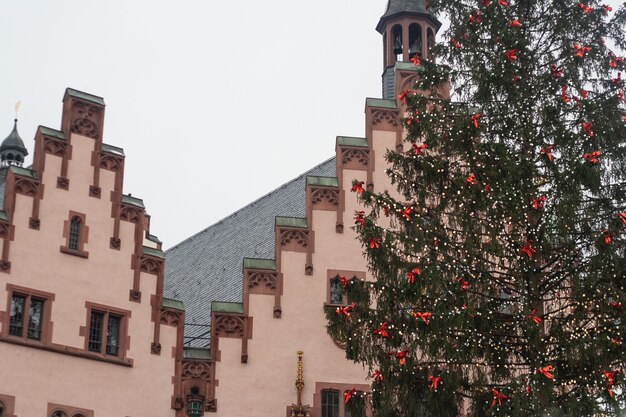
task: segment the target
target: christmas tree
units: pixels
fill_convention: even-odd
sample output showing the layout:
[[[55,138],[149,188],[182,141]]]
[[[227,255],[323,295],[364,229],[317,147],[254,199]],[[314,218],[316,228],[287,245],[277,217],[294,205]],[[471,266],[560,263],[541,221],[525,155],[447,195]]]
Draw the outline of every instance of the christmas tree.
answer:
[[[615,10],[596,1],[546,0],[431,0],[431,9],[451,20],[445,43],[435,46],[434,53],[446,66],[413,59],[421,76],[414,89],[404,91],[397,100],[406,112],[407,151],[388,151],[388,175],[397,192],[369,192],[355,181],[353,190],[366,209],[355,214],[355,224],[374,282],[343,281],[351,305],[328,312],[328,331],[333,337],[345,340],[347,357],[371,369],[372,393],[346,392],[346,402],[356,410],[371,401],[374,416],[513,416],[615,416],[624,409],[626,376],[626,112],[622,75],[626,62],[617,52],[625,49],[626,8]],[[442,85],[451,84],[452,100],[437,95]]]

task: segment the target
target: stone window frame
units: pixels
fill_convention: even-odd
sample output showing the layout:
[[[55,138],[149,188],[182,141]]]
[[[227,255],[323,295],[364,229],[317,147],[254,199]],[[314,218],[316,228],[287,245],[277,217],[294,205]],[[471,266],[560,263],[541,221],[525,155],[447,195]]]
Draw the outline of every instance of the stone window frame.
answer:
[[[122,360],[126,360],[128,351],[130,346],[130,337],[128,333],[129,325],[129,320],[131,316],[131,311],[110,306],[87,301],[85,303],[86,313],[85,326],[80,326],[80,335],[84,337],[84,351],[93,356],[104,358],[118,358]],[[107,324],[102,326],[102,331],[100,352],[96,352],[89,350],[89,335],[91,320],[91,316],[92,312],[97,312],[105,314],[105,320],[102,321]],[[118,355],[106,354],[106,330],[108,326],[108,316],[111,314],[121,318],[119,333]]]
[[[354,271],[340,270],[329,269],[327,272],[327,277],[326,300],[325,305],[335,307],[349,305],[346,292],[344,291],[343,299],[343,303],[339,304],[331,303],[331,282],[339,277],[344,276],[348,279],[349,282],[355,280],[365,281],[366,277],[366,273],[362,271]]]
[[[2,417],[17,417],[14,413],[15,401],[15,397],[10,395],[2,394],[0,394],[0,402],[4,407]]]
[[[11,284],[6,284],[7,298],[6,311],[0,314],[0,321],[2,325],[1,337],[20,341],[21,343],[38,346],[50,344],[52,339],[52,323],[51,318],[52,308],[52,304],[55,298],[55,294],[50,293]],[[33,297],[44,301],[43,305],[41,325],[41,337],[38,339],[31,339],[25,336],[10,335],[9,332],[11,308],[12,299],[14,294],[25,296],[28,300],[23,311],[27,312],[30,300]],[[24,314],[24,324],[28,319],[28,314]],[[26,324],[23,331],[27,328]]]
[[[63,236],[66,240],[65,245],[61,245],[60,250],[63,254],[64,253],[84,258],[88,258],[89,253],[83,249],[88,240],[89,228],[86,224],[86,214],[69,210],[68,220],[64,221]],[[81,223],[78,249],[70,249],[70,231],[72,220],[77,217]]]
[[[343,393],[350,390],[355,389],[359,392],[365,393],[369,392],[371,388],[370,385],[362,384],[336,383],[326,382],[315,382],[315,391],[313,397],[313,406],[311,410],[311,417],[322,417],[321,410],[322,391],[335,391],[339,392],[339,417],[345,417],[345,403]],[[371,411],[366,400],[366,416],[371,416]]]
[[[54,413],[59,412],[59,411],[65,413],[69,417],[94,417],[94,411],[92,410],[71,406],[53,403],[48,403],[47,408],[47,417],[52,417]]]

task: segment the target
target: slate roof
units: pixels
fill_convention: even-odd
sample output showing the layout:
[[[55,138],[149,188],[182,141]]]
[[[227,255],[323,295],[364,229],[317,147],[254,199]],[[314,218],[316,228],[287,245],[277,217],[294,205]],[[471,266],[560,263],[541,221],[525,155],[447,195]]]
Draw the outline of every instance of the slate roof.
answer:
[[[305,185],[307,176],[321,176],[334,177],[336,173],[335,157],[333,157],[306,172],[213,225],[205,229],[166,251],[165,296],[184,302],[186,324],[185,333],[187,346],[198,347],[207,346],[211,313],[211,301],[242,303],[242,275],[243,257],[273,259],[275,245],[274,228],[276,216],[305,217]]]

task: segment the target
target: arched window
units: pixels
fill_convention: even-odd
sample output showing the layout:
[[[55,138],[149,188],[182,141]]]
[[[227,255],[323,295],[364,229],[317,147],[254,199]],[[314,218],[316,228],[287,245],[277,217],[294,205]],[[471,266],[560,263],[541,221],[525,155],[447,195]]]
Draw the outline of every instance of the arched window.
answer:
[[[79,250],[80,246],[81,219],[77,216],[73,216],[71,220],[69,234],[69,244],[68,246],[70,250]]]
[[[416,55],[416,54],[421,57],[422,55],[422,30],[420,24],[414,23],[409,26],[409,56],[412,57]]]
[[[4,417],[5,413],[4,414],[5,407],[3,403],[1,401],[0,403],[0,417]]]
[[[335,390],[323,390],[321,394],[321,417],[340,417],[339,410],[339,392]]]
[[[344,304],[344,291],[343,286],[338,276],[330,280],[330,298],[329,300],[330,304],[340,305]]]
[[[72,416],[73,417],[85,417],[84,414],[80,413],[77,413]]]
[[[434,54],[433,49],[435,45],[435,36],[433,31],[430,27],[427,31],[427,46],[428,50],[427,55],[428,53],[428,58],[432,61],[434,58]]]
[[[60,410],[55,410],[51,415],[51,417],[68,417],[66,413],[65,412]]]
[[[397,25],[392,28],[392,32],[393,52],[397,60],[395,61],[402,60],[403,48],[403,42],[402,27],[399,25]]]

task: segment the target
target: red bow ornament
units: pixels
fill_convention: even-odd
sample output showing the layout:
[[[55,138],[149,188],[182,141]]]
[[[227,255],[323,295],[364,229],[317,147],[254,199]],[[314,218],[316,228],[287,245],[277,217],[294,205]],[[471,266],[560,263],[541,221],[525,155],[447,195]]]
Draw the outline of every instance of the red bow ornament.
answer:
[[[379,328],[373,331],[373,332],[374,335],[378,335],[384,338],[390,337],[387,331],[387,322],[384,322]]]
[[[591,7],[584,4],[580,2],[579,1],[578,6],[585,14],[589,14],[591,13],[593,9]]]
[[[442,377],[435,377],[431,375],[429,378],[430,383],[429,388],[435,391],[437,391],[438,387],[442,380]]]
[[[381,372],[377,369],[371,374],[371,378],[373,379],[375,383],[380,384],[383,382],[384,378]]]
[[[407,89],[406,89],[398,96],[399,100],[403,103],[406,103],[406,100],[408,96],[413,95],[413,93],[411,90]]]
[[[466,179],[466,181],[467,185],[471,186],[477,184],[477,182],[476,178],[474,174],[470,174]]]
[[[380,248],[380,238],[376,237],[375,238],[371,238],[368,245],[370,249],[376,249]]]
[[[604,11],[606,15],[607,14],[613,10],[611,6],[607,5],[602,5],[603,11]]]
[[[519,51],[515,49],[508,50],[505,54],[506,59],[511,63],[514,63],[518,58],[517,54]]]
[[[480,115],[482,114],[478,113],[473,115],[470,117],[471,122],[475,128],[479,128],[479,118],[482,116]]]
[[[402,216],[408,221],[412,220],[411,219],[410,215],[411,217],[412,209],[409,207],[405,207],[402,212]]]
[[[537,309],[533,309],[529,315],[528,316],[535,324],[540,325],[542,322],[542,318],[536,315]]]
[[[591,51],[591,47],[586,46],[582,46],[578,43],[574,43],[573,46],[574,50],[576,51],[575,54],[576,57],[583,58],[585,54]]]
[[[553,367],[552,365],[548,365],[544,367],[536,370],[537,374],[541,374],[542,375],[548,379],[554,380],[554,377],[552,373]]]
[[[340,276],[340,281],[342,284],[345,290],[347,288],[348,282],[347,278],[344,276]]]
[[[564,76],[564,73],[562,69],[557,67],[555,64],[551,64],[551,72],[553,77],[556,78],[560,78]]]
[[[615,377],[621,372],[618,370],[616,370],[612,372],[605,371],[601,371],[601,372],[607,379],[607,390],[611,398],[613,398],[613,393],[612,388],[614,385],[615,380],[614,382]]]
[[[461,46],[460,43],[453,38],[450,38],[450,43],[454,48],[455,49],[460,49]]]
[[[492,389],[493,398],[490,407],[493,407],[496,403],[497,402],[499,407],[500,406],[502,405],[502,400],[509,399],[510,397],[503,394],[498,391],[494,388],[495,389]]]
[[[364,181],[358,181],[354,180],[352,185],[351,192],[358,192],[356,193],[360,195],[362,194],[364,190],[363,185],[364,185]]]
[[[426,312],[423,313],[419,312],[414,312],[413,315],[415,318],[419,318],[420,319],[427,325],[429,324],[429,320],[432,316],[432,313]]]
[[[365,220],[364,215],[365,217],[365,212],[363,211],[359,211],[356,216],[355,219],[355,225],[358,225],[365,226]]]
[[[355,308],[356,304],[354,302],[353,304],[348,306],[342,307],[337,307],[336,312],[339,316],[343,315],[348,318],[351,316],[351,311]]]
[[[593,137],[594,135],[593,130],[592,132],[593,124],[594,123],[588,122],[583,122],[582,124],[582,128],[585,133],[590,137]]]
[[[466,291],[468,291],[470,287],[470,283],[466,280],[465,281],[462,277],[457,280],[460,286],[461,290]]]
[[[596,151],[587,154],[583,154],[582,158],[592,165],[598,164],[599,160],[598,158],[601,156],[601,151]]]
[[[603,233],[603,240],[605,244],[607,246],[611,244],[612,240],[610,232],[607,230],[606,229]]]
[[[561,95],[563,102],[568,103],[570,100],[569,96],[567,94],[568,87],[565,84],[563,87],[562,85],[562,90]]]
[[[406,276],[408,283],[413,284],[415,281],[415,277],[416,277],[422,274],[420,273],[422,272],[420,268],[417,267],[412,270],[413,271],[407,272]]]
[[[468,21],[471,24],[479,24],[481,21],[481,15],[480,11],[475,11],[469,16]]]
[[[410,60],[410,62],[414,64],[415,66],[419,66],[421,63],[419,56],[416,53]]]
[[[396,357],[395,358],[399,360],[399,364],[401,365],[405,365],[406,361],[406,356],[408,353],[407,349],[402,351],[399,351],[392,354]]]
[[[551,145],[546,148],[542,148],[540,152],[542,154],[546,155],[547,158],[549,162],[553,162],[553,158],[552,151],[554,149],[554,145]]]
[[[521,26],[521,24],[519,20],[518,19],[514,19],[514,20],[510,22],[510,27],[516,28],[520,28]]]
[[[353,390],[348,390],[344,391],[344,395],[343,393],[346,405],[349,401],[357,392],[355,388],[351,389]]]
[[[540,197],[535,199],[535,198],[532,199],[532,203],[533,209],[537,210],[538,211],[544,208],[544,203],[547,199],[547,197],[546,196],[542,196]]]
[[[417,144],[412,144],[412,146],[411,150],[406,153],[409,154],[412,152],[415,155],[424,155],[423,152],[423,150],[427,149],[427,144],[424,143],[418,146]]]
[[[621,212],[618,216],[622,222],[622,224],[625,228],[626,226],[626,212],[622,213]]]
[[[507,1],[505,0],[499,0],[499,5],[508,7],[509,6]]]
[[[528,258],[532,258],[533,256],[536,252],[536,250],[532,248],[531,244],[532,242],[532,240],[528,240],[524,247],[520,250],[519,254],[524,254],[528,256]]]

